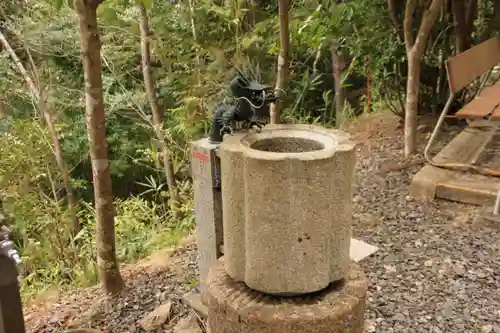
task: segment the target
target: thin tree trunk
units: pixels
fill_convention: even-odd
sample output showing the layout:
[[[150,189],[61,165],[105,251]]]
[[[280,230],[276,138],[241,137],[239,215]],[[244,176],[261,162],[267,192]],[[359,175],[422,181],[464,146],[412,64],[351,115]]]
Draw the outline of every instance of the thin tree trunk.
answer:
[[[416,137],[418,121],[419,88],[420,82],[420,58],[413,50],[408,55],[408,68],[407,91],[405,110],[406,110],[405,117],[405,155],[409,156],[415,152],[417,142]]]
[[[331,48],[331,54],[333,73],[335,92],[335,117],[337,126],[342,125],[346,118],[344,113],[346,98],[346,89],[342,83],[342,75],[344,70],[346,66],[346,56],[338,52],[334,43]]]
[[[78,14],[82,55],[85,83],[85,107],[90,153],[92,165],[95,201],[97,258],[100,280],[106,293],[118,294],[123,287],[123,282],[116,257],[114,209],[111,179],[109,168],[108,149],[106,137],[101,69],[101,46],[100,35],[97,22],[97,8],[102,0],[74,0],[74,4]]]
[[[401,23],[399,19],[398,18],[398,14],[400,5],[398,1],[391,0],[387,0],[387,4],[389,15],[389,17],[394,28],[396,32],[401,40],[404,40],[404,33],[401,27]]]
[[[46,109],[46,105],[44,101],[40,101],[39,108],[45,119],[46,124],[50,134],[51,135],[54,148],[54,153],[58,167],[61,173],[63,185],[65,189],[68,205],[68,209],[70,210],[72,225],[72,229],[74,236],[81,230],[81,226],[76,214],[76,202],[70,180],[69,173],[67,166],[64,160],[62,150],[58,133],[54,126],[54,122],[50,113],[51,112]]]
[[[277,99],[276,102],[271,104],[270,113],[270,120],[272,124],[276,124],[280,123],[281,115],[283,104],[282,100],[284,100],[285,96],[283,92],[284,91],[289,74],[290,52],[290,44],[289,21],[288,11],[289,7],[289,0],[279,0],[279,10],[280,32],[280,53],[278,57],[278,61],[277,80],[275,88],[280,99]]]
[[[463,52],[467,50],[471,47],[472,43],[472,32],[474,21],[476,17],[477,13],[477,0],[453,0],[451,3],[452,7],[454,23],[456,42],[456,52],[459,53]]]
[[[367,108],[366,106],[367,112],[368,113],[370,113],[372,110],[372,75],[370,70],[367,74],[367,91],[366,100]]]
[[[473,40],[472,35],[474,27],[474,23],[478,15],[479,4],[478,0],[469,0],[466,16],[466,28],[468,32],[471,43],[471,45]]]
[[[433,0],[429,7],[424,12],[420,26],[415,39],[413,35],[413,15],[416,8],[416,0],[407,0],[405,10],[404,27],[405,43],[408,60],[408,72],[407,87],[405,109],[405,156],[408,157],[415,153],[417,147],[418,103],[420,83],[420,63],[426,49],[427,43],[434,24],[444,3],[444,0]]]
[[[197,86],[199,89],[202,85],[202,76],[201,69],[202,67],[200,55],[200,45],[197,37],[197,33],[195,21],[195,14],[196,16],[195,9],[196,7],[195,0],[188,0],[190,12],[191,29],[194,43],[195,43],[196,49],[197,74]],[[203,120],[205,117],[205,111],[203,99],[202,97],[198,106],[198,116],[199,114]]]
[[[0,43],[12,59],[15,65],[21,74],[25,81],[31,94],[32,98],[43,116],[53,144],[54,154],[58,168],[61,174],[63,185],[65,189],[69,212],[70,210],[72,225],[72,230],[74,234],[78,233],[81,229],[75,210],[76,203],[72,187],[70,181],[69,172],[63,157],[59,135],[55,127],[53,119],[42,96],[41,95],[41,88],[36,86],[28,72],[2,32],[0,32]],[[33,68],[34,72],[37,68]]]
[[[250,0],[250,2],[251,10],[250,8],[251,13],[251,17],[252,23],[251,27],[254,28],[255,28],[256,24],[256,9],[257,5],[255,1],[256,0]]]
[[[164,173],[167,185],[171,193],[171,207],[175,216],[179,218],[177,207],[179,201],[177,185],[170,153],[166,144],[163,129],[163,119],[156,93],[155,87],[156,85],[151,66],[150,30],[147,10],[141,2],[138,6],[141,14],[140,19],[141,45],[141,51],[142,67],[144,82],[148,100],[151,108],[154,131],[159,142],[162,155]]]

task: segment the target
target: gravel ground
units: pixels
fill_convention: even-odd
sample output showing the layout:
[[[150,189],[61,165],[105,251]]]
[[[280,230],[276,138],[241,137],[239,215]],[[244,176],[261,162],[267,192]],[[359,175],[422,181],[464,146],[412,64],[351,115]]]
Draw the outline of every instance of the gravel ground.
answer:
[[[387,138],[371,148],[371,153],[359,161],[357,168],[357,192],[354,198],[354,236],[381,247],[379,252],[361,263],[369,279],[369,296],[366,315],[366,332],[423,332],[430,333],[453,332],[485,332],[500,333],[500,240],[498,231],[472,225],[472,218],[475,208],[443,201],[425,204],[413,200],[406,194],[411,178],[421,167],[420,163],[412,164],[407,168],[398,170],[397,161],[401,160],[402,140],[395,138]],[[414,160],[422,160],[417,156]]]
[[[97,286],[86,289],[61,297],[47,306],[47,310],[39,307],[35,312],[30,307],[25,315],[27,324],[27,333],[62,333],[71,328],[97,328],[106,333],[133,333],[146,332],[141,327],[139,321],[148,314],[165,302],[172,302],[169,319],[166,324],[150,331],[154,333],[168,333],[172,332],[181,319],[191,316],[195,317],[195,313],[181,302],[182,295],[191,289],[196,277],[196,248],[192,240],[188,244],[168,254],[160,254],[152,260],[145,261],[134,267],[124,270],[123,275],[126,285],[121,295],[114,299],[107,298]],[[200,328],[204,325],[200,320]]]
[[[500,333],[500,240],[497,232],[471,223],[476,208],[449,202],[420,203],[412,200],[407,191],[412,176],[423,164],[421,155],[409,161],[402,159],[402,133],[393,130],[395,124],[380,120],[359,125],[359,132],[353,137],[360,143],[356,180],[357,188],[354,200],[354,236],[380,248],[379,252],[361,263],[369,279],[369,294],[366,313],[366,332],[414,332],[439,333],[443,332]],[[174,253],[171,266],[150,270],[138,269],[128,275],[125,293],[108,306],[98,288],[84,290],[58,301],[42,314],[28,313],[29,333],[57,332],[56,328],[84,325],[102,329],[106,332],[129,333],[143,332],[137,321],[167,300],[172,302],[171,318],[164,327],[153,332],[175,332],[174,327],[180,318],[194,314],[179,302],[182,293],[188,290],[196,269],[194,244]],[[388,135],[383,126],[393,128]],[[425,133],[421,133],[421,142],[425,137]]]

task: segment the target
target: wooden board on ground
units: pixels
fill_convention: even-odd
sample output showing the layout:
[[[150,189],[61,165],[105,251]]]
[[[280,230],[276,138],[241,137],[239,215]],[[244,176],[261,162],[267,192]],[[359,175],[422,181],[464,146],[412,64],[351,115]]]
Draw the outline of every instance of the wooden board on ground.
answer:
[[[471,175],[468,173],[456,173],[454,177],[437,184],[436,197],[452,201],[467,203],[478,205],[490,205],[494,204],[498,190],[500,187],[500,179],[488,179],[494,177],[490,177],[479,175]]]
[[[500,185],[500,178],[492,177],[440,168],[429,165],[425,165],[414,177],[409,192],[418,199],[429,200],[437,198],[478,205],[493,205]],[[499,136],[495,136],[498,124],[490,121],[476,121],[470,125],[452,140],[434,159],[438,163],[475,163],[481,160],[481,155],[492,142],[493,138],[499,140]],[[500,169],[500,151],[489,158],[488,168]]]

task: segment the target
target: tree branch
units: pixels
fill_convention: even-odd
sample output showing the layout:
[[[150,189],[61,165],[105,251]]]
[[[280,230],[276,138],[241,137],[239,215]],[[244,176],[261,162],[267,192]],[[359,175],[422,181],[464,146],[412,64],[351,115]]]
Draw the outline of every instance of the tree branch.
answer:
[[[37,81],[37,86],[16,53],[13,49],[10,44],[1,31],[0,32],[0,41],[4,48],[12,59],[15,65],[21,74],[27,84],[33,100],[44,118],[49,132],[52,138],[55,159],[61,173],[62,178],[66,193],[68,202],[68,207],[72,215],[72,224],[74,234],[78,233],[81,227],[74,211],[73,210],[76,205],[76,201],[74,197],[67,166],[64,160],[59,136],[56,129],[52,116],[48,109],[46,104],[42,97],[42,91],[40,82],[34,61],[28,49],[25,49],[32,67],[34,75]]]
[[[4,34],[0,30],[0,42],[5,50],[13,60],[15,65],[16,66],[26,82],[34,100],[38,103],[40,100],[40,94],[27,70],[26,69],[6,38]]]
[[[394,0],[387,0],[387,8],[388,6],[389,17],[393,26],[401,40],[405,40],[404,33],[402,30],[401,22],[399,21],[397,13],[397,7],[394,3]]]
[[[415,42],[416,51],[421,57],[425,51],[425,47],[429,36],[432,30],[432,28],[440,12],[440,10],[445,0],[432,0],[430,7],[425,11]]]
[[[413,14],[415,10],[416,5],[416,1],[414,0],[407,0],[405,9],[404,26],[404,38],[407,51],[411,50],[411,49],[415,43],[413,35]]]

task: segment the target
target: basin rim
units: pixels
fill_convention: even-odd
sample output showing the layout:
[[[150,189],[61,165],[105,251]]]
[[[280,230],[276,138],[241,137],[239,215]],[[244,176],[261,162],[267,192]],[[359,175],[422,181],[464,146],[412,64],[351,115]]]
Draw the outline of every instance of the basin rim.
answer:
[[[265,129],[259,133],[249,133],[241,137],[239,143],[241,152],[248,157],[256,159],[281,160],[286,159],[311,160],[317,159],[330,158],[337,152],[349,151],[354,149],[354,144],[347,133],[334,130],[328,130],[319,126],[309,125],[275,125]],[[272,152],[260,150],[252,148],[253,144],[261,140],[268,140],[274,138],[278,139],[287,138],[296,138],[318,142],[324,147],[321,149],[303,152]]]

